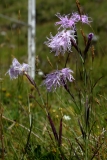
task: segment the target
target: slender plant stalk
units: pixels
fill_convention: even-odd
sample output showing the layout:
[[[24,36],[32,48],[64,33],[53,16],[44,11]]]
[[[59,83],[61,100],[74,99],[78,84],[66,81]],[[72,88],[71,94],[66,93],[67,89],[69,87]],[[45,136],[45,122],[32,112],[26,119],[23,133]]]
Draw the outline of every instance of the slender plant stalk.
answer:
[[[69,51],[65,62],[64,68],[65,68],[69,59],[70,53]]]
[[[88,160],[88,134],[87,136],[88,132],[88,128],[86,126],[86,133],[85,146],[85,160]]]
[[[28,104],[29,116],[29,120],[30,126],[31,128],[32,120],[31,111],[30,107],[29,96],[28,97]]]
[[[29,146],[31,133],[33,125],[33,121],[31,120],[30,130],[27,138],[27,143],[26,144],[24,153],[21,160],[23,160],[25,155],[26,155],[27,151]]]
[[[2,103],[1,105],[2,99],[2,92],[0,95],[0,133],[1,147],[2,147],[1,150],[1,154],[2,160],[4,160],[4,145],[3,134],[3,130],[2,117],[2,111],[3,113],[2,108]],[[2,81],[0,81],[0,90],[2,90]]]

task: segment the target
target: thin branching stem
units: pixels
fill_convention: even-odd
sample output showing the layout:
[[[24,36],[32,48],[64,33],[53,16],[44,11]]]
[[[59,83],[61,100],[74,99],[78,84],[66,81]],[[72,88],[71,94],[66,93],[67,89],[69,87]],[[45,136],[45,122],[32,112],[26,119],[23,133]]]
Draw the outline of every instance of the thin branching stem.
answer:
[[[4,116],[1,117],[7,121],[12,122],[10,123],[14,123],[21,127],[27,131],[30,132],[30,129],[19,123],[8,118]],[[32,131],[31,132],[32,136],[33,135],[41,141],[44,142],[39,136]]]

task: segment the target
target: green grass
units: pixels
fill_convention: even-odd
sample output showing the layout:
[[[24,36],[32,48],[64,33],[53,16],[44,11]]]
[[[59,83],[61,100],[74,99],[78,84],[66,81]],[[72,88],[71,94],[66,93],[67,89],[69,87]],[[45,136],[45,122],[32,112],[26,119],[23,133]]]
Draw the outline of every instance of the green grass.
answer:
[[[74,95],[77,105],[77,107],[73,102],[70,96],[64,88],[57,89],[57,92],[47,94],[45,87],[40,85],[45,77],[40,77],[37,73],[35,80],[43,98],[44,104],[42,103],[41,98],[38,94],[37,91],[24,76],[14,80],[10,80],[9,76],[5,74],[9,68],[13,57],[15,57],[22,63],[27,61],[27,28],[24,26],[18,26],[14,29],[13,26],[14,22],[0,18],[0,76],[3,80],[0,79],[0,116],[0,125],[3,136],[2,143],[0,143],[0,156],[2,160],[20,160],[21,158],[24,160],[58,160],[62,159],[61,156],[65,159],[69,160],[86,159],[87,154],[86,152],[88,146],[88,159],[91,159],[94,154],[93,160],[102,159],[106,159],[107,155],[107,110],[106,106],[107,102],[107,75],[106,77],[107,70],[106,65],[107,59],[106,30],[107,32],[106,24],[107,22],[106,17],[106,12],[107,4],[106,0],[100,1],[80,0],[84,13],[88,14],[93,20],[91,27],[79,24],[78,29],[79,44],[83,51],[84,47],[84,42],[80,31],[81,27],[86,35],[90,32],[93,32],[100,37],[97,42],[93,42],[95,50],[94,60],[92,64],[92,54],[90,50],[88,53],[88,59],[86,64],[87,78],[86,87],[84,84],[83,70],[80,59],[74,48],[72,53],[71,53],[67,67],[69,67],[74,71],[75,83],[69,84],[70,89]],[[50,31],[54,36],[57,32],[57,28],[53,25],[58,20],[55,15],[58,11],[62,14],[67,14],[77,11],[75,0],[57,0],[51,1],[37,0],[36,6],[37,24],[35,41],[36,39],[36,54],[39,59],[37,70],[42,70],[45,75],[53,70],[60,69],[65,65],[66,54],[62,57],[54,57],[54,53],[50,53],[50,49],[44,44],[45,38],[50,36]],[[1,1],[0,8],[1,13],[16,19],[20,18],[21,21],[27,22],[27,1],[21,1],[5,0]],[[50,122],[46,114],[45,106],[46,107],[51,116],[53,122],[57,132],[59,135],[60,119],[65,115],[69,116],[72,119],[68,120],[63,119],[62,124],[62,147],[58,146],[51,128]],[[85,107],[90,106],[89,122],[90,134],[86,127],[86,120],[84,117],[86,113]],[[1,148],[5,148],[4,159],[1,152]],[[82,131],[86,132],[89,137],[83,138],[84,133]],[[32,118],[32,128],[30,125],[30,115]],[[53,69],[50,65],[47,56],[53,65]],[[1,35],[3,30],[6,34],[5,36]],[[81,72],[83,76],[79,76]],[[93,88],[93,92],[89,91]],[[31,134],[29,131],[31,128]]]

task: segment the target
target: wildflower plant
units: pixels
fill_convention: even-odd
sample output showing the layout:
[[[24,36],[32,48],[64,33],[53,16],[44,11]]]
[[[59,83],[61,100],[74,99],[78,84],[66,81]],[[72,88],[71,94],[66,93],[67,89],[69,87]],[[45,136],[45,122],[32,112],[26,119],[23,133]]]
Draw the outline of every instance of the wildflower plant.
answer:
[[[91,48],[91,43],[94,35],[93,33],[89,33],[87,39],[83,35],[83,39],[85,39],[85,47],[83,53],[79,46],[78,41],[77,29],[76,27],[78,22],[85,24],[90,26],[90,24],[92,21],[92,19],[86,15],[82,14],[79,7],[78,10],[79,8],[79,13],[74,13],[66,15],[60,15],[62,14],[58,13],[55,15],[61,20],[55,23],[56,26],[59,25],[58,32],[55,36],[50,35],[50,38],[47,38],[47,40],[45,43],[51,50],[51,52],[55,52],[55,56],[63,55],[68,53],[68,56],[72,53],[72,48],[75,48],[82,63],[82,71],[83,83],[85,83],[84,87],[86,91],[84,94],[84,103],[85,105],[83,110],[84,114],[85,119],[82,118],[82,121],[78,120],[78,124],[80,128],[83,138],[84,144],[81,144],[81,142],[78,142],[81,151],[81,145],[84,145],[84,148],[83,157],[79,155],[75,155],[77,156],[79,160],[79,156],[84,159],[86,160],[90,157],[88,157],[89,153],[89,129],[91,133],[91,131],[89,121],[90,110],[92,103],[91,105],[91,101],[89,105],[91,91],[89,94],[88,89],[89,89],[87,84],[88,84],[87,74],[86,63],[87,56],[90,46]],[[72,93],[69,88],[67,81],[76,83],[75,82],[76,77],[75,79],[72,74],[74,72],[70,69],[66,67],[68,61],[68,57],[65,61],[64,68],[60,69],[62,70],[57,70],[51,73],[46,75],[43,83],[46,87],[48,92],[55,91],[57,91],[57,87],[58,88],[63,86],[70,95],[73,102],[78,109],[80,114],[83,114],[80,110],[81,110],[81,107],[76,100],[76,98]],[[54,136],[60,147],[61,147],[62,137],[62,120],[61,118],[59,132],[59,137],[58,135],[53,122],[49,114],[48,113],[48,117]],[[82,99],[79,98],[81,102]],[[95,156],[94,153],[93,156]],[[63,154],[62,157],[63,159]]]
[[[56,52],[55,56],[59,56],[57,55],[61,54],[63,55],[66,51],[69,51],[70,53],[72,45],[71,40],[72,38],[75,42],[76,41],[75,38],[74,32],[75,33],[73,30],[62,30],[62,31],[57,33],[54,37],[51,35],[50,34],[50,38],[46,38],[49,40],[44,43],[47,45],[50,49],[51,47],[51,51],[55,51]]]
[[[23,75],[25,73],[29,71],[27,70],[31,67],[29,65],[24,63],[21,65],[15,57],[12,62],[12,64],[10,68],[7,72],[6,75],[8,73],[11,79],[15,79],[18,78],[19,75]]]
[[[56,28],[58,26],[56,35],[54,37],[51,33],[49,38],[44,42],[50,49],[50,51],[54,53],[55,57],[60,55],[64,57],[63,67],[59,69],[55,69],[51,72],[45,75],[42,83],[40,88],[44,86],[46,90],[47,96],[53,92],[57,95],[57,90],[62,91],[58,89],[61,88],[65,89],[65,94],[69,94],[72,106],[73,106],[73,111],[75,111],[75,115],[78,116],[77,121],[80,136],[75,137],[73,143],[68,137],[64,138],[68,141],[68,146],[70,146],[70,150],[64,151],[63,142],[63,125],[68,122],[72,121],[72,117],[68,116],[61,112],[61,116],[59,124],[59,132],[58,132],[48,106],[48,101],[47,105],[42,94],[39,89],[35,81],[29,76],[27,72],[30,66],[24,63],[20,64],[16,58],[13,59],[12,65],[7,72],[11,79],[15,79],[21,75],[25,75],[28,79],[31,84],[35,87],[41,100],[41,104],[36,100],[38,104],[45,112],[51,128],[53,134],[53,138],[49,131],[48,131],[50,139],[53,141],[54,136],[56,150],[58,151],[58,159],[64,159],[62,160],[73,159],[85,159],[83,160],[94,159],[99,151],[100,147],[92,152],[92,148],[89,146],[93,145],[95,148],[98,141],[97,139],[94,142],[92,133],[94,126],[93,120],[94,114],[92,109],[93,103],[93,92],[96,82],[94,85],[89,73],[89,71],[87,67],[88,55],[90,48],[94,47],[91,45],[94,34],[91,31],[86,37],[82,29],[81,33],[85,44],[84,49],[81,49],[81,46],[79,44],[79,40],[77,30],[77,23],[84,25],[92,26],[91,25],[92,20],[93,19],[82,13],[78,1],[77,2],[78,13],[76,12],[66,15],[62,15],[58,13],[55,15],[60,19],[55,24]],[[79,68],[74,72],[69,66],[68,60],[70,60],[69,55],[74,51],[79,60]],[[78,78],[81,75],[82,83],[82,88],[80,85],[79,87]],[[28,137],[30,137],[32,127],[32,123],[30,123],[30,132]],[[94,52],[92,49],[92,61],[94,56]],[[29,143],[29,138],[27,142],[25,149]],[[23,157],[23,159],[27,151],[26,148]],[[77,76],[75,72],[79,70],[78,75]],[[73,89],[71,91],[70,82]],[[74,135],[76,135],[75,131],[72,131]],[[98,144],[102,146],[102,143]],[[66,154],[67,151],[70,152]]]
[[[71,73],[73,73],[73,71],[68,68],[63,68],[65,69],[54,71],[56,72],[51,73],[47,75],[46,74],[46,79],[44,80],[43,85],[45,85],[47,89],[49,92],[53,90],[54,91],[59,87],[61,86],[65,86],[67,83],[67,81],[72,82],[74,81],[74,79]]]

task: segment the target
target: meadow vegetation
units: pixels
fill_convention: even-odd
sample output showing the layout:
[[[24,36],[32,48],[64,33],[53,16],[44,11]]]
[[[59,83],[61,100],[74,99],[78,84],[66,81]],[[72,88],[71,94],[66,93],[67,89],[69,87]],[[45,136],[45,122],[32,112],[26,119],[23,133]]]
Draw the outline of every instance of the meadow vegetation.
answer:
[[[50,37],[50,31],[54,36],[57,32],[57,27],[53,24],[60,20],[54,14],[59,13],[62,15],[78,11],[76,0],[46,0],[48,1],[41,0],[37,0],[36,5],[36,34],[35,38],[36,46],[36,76],[34,81],[36,81],[37,89],[25,75],[21,76],[14,80],[10,80],[9,74],[5,74],[8,70],[14,57],[18,59],[20,63],[27,62],[27,27],[16,23],[13,21],[0,17],[0,94],[0,158],[3,160],[76,160],[103,160],[107,159],[107,82],[107,44],[107,11],[106,13],[107,4],[107,0],[80,0],[81,8],[82,12],[92,18],[93,22],[89,25],[83,24],[80,21],[77,25],[78,44],[81,51],[84,51],[88,34],[93,32],[94,36],[89,49],[85,63],[83,63],[81,56],[74,46],[67,61],[66,67],[73,69],[73,76],[76,80],[72,83],[68,82],[69,89],[62,87],[58,88],[55,92],[47,92],[46,87],[41,85],[47,74],[57,69],[61,70],[64,66],[68,55],[66,52],[64,55],[54,56],[54,52],[50,53],[50,49],[43,43],[46,41],[46,37]],[[1,1],[0,8],[1,14],[8,16],[11,18],[20,20],[27,23],[27,1],[3,0],[5,1]],[[40,93],[38,95],[38,88]],[[70,89],[71,95],[69,92]]]

